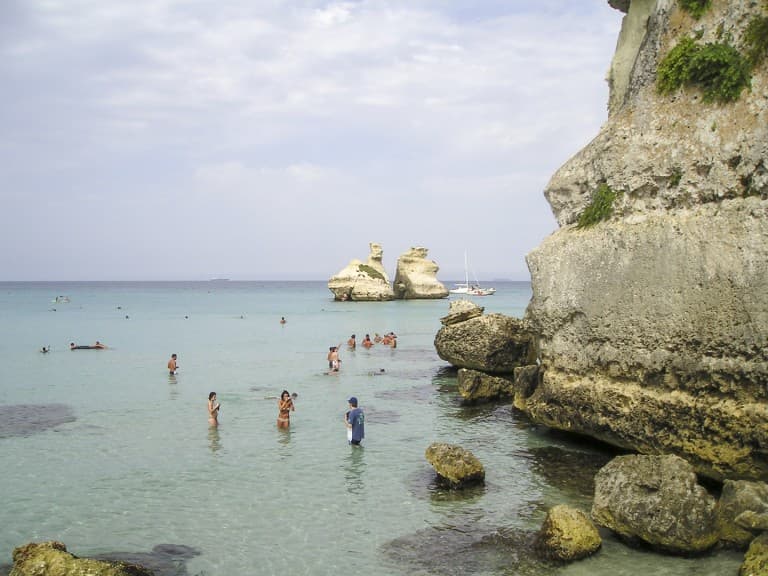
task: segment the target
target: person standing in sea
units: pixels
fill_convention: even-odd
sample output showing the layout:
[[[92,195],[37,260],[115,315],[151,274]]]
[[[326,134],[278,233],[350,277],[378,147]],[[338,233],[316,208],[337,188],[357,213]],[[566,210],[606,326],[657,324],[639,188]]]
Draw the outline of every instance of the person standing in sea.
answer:
[[[341,360],[340,360],[338,351],[340,345],[338,346],[331,346],[327,357],[329,364],[329,368],[331,373],[335,373],[339,372]]]
[[[365,436],[364,431],[364,413],[362,409],[358,407],[358,399],[353,396],[348,399],[350,410],[346,413],[345,422],[347,429],[351,431],[351,436],[348,435],[349,443],[352,445],[359,445]]]
[[[277,421],[277,428],[288,428],[290,425],[290,411],[295,411],[295,407],[292,397],[287,390],[283,390],[280,398],[278,401],[278,409],[279,411]]]
[[[217,402],[217,397],[216,392],[210,392],[208,400],[209,425],[214,426],[218,426],[218,416],[220,408],[220,403]]]
[[[173,353],[170,358],[167,365],[170,375],[175,375],[178,368],[177,361],[177,354]]]

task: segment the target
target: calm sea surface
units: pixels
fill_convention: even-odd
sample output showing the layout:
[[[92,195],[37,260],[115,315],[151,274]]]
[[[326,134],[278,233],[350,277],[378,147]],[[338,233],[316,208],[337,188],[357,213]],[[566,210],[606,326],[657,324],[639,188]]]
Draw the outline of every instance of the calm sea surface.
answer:
[[[531,552],[531,540],[549,507],[564,502],[590,510],[593,473],[612,457],[603,449],[535,427],[507,404],[464,408],[456,397],[455,376],[437,356],[432,343],[449,300],[375,303],[334,303],[324,282],[200,282],[196,283],[0,283],[0,484],[3,496],[0,518],[0,565],[10,564],[12,548],[31,541],[59,539],[76,555],[124,558],[153,566],[162,575],[336,575],[352,570],[370,575],[676,575],[719,576],[738,573],[741,554],[723,553],[692,559],[659,556],[629,549],[608,537],[596,557],[565,567],[538,563]],[[486,485],[463,494],[437,488],[423,452],[433,440],[457,443],[473,451],[486,466]],[[487,311],[521,317],[530,298],[529,283],[496,283],[497,295],[476,299]],[[328,346],[391,330],[398,334],[398,348],[342,349],[342,373],[326,376]],[[362,449],[348,446],[343,418],[349,396],[356,395],[366,412],[366,437]],[[299,393],[289,431],[276,429],[276,398],[283,389]],[[208,427],[206,404],[209,391],[216,391],[222,406],[219,429]],[[91,344],[99,339],[110,349],[69,351],[68,343]],[[179,375],[170,377],[165,365],[171,353],[179,354]],[[57,296],[67,296],[70,302],[53,302]]]

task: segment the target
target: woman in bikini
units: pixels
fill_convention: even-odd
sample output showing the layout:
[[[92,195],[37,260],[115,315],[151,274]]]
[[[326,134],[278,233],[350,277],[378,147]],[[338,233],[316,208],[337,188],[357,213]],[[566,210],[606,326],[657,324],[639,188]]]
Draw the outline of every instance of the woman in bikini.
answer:
[[[216,392],[210,392],[208,399],[209,425],[214,426],[218,426],[218,414],[220,409],[220,405],[217,401],[217,397]]]
[[[279,412],[277,420],[277,428],[288,428],[290,424],[290,411],[295,411],[295,407],[291,396],[287,390],[284,389],[278,402],[278,408]]]

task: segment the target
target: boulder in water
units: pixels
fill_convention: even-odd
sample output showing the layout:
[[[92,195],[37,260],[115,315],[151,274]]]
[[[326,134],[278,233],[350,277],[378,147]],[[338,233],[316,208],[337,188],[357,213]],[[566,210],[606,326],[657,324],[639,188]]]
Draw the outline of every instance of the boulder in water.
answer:
[[[141,566],[122,562],[104,561],[77,557],[68,552],[64,543],[53,541],[38,543],[31,543],[14,549],[13,554],[14,564],[9,576],[106,576],[152,576],[152,572]]]
[[[558,505],[549,510],[537,538],[537,547],[545,558],[563,561],[572,561],[584,558],[596,552],[600,547],[602,543],[598,530],[583,511],[564,505]]]
[[[461,488],[473,484],[484,482],[485,472],[482,464],[471,452],[458,445],[437,442],[430,445],[425,452],[425,457],[435,470],[440,480],[452,488]]]
[[[612,530],[626,540],[643,542],[659,550],[681,554],[700,553],[709,549],[717,543],[719,536],[716,524],[715,510],[716,500],[698,483],[693,467],[683,459],[674,455],[660,456],[628,455],[615,458],[600,470],[595,477],[595,492],[591,514],[595,522]]]

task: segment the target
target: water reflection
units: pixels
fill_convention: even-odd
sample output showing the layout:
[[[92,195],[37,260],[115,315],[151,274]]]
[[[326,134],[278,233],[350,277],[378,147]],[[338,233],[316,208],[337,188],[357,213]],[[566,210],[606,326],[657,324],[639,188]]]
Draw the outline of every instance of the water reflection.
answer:
[[[365,470],[364,449],[362,446],[350,446],[349,454],[345,460],[345,467],[344,472],[347,490],[351,494],[361,494],[365,487],[363,479],[363,474]]]
[[[169,387],[169,398],[172,400],[177,400],[179,393],[179,389],[177,385],[177,379],[175,375],[169,375],[168,381]]]
[[[209,426],[208,433],[209,446],[212,453],[218,452],[222,447],[219,430],[219,426]]]
[[[286,449],[280,451],[280,456],[282,460],[292,455],[292,451],[289,449],[291,444],[292,430],[290,427],[286,428],[276,428],[279,446],[280,446]]]

